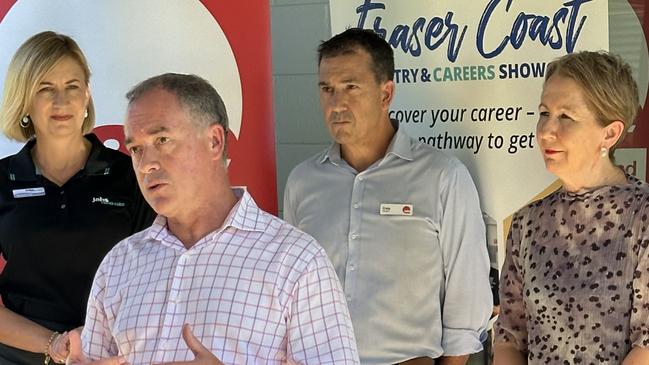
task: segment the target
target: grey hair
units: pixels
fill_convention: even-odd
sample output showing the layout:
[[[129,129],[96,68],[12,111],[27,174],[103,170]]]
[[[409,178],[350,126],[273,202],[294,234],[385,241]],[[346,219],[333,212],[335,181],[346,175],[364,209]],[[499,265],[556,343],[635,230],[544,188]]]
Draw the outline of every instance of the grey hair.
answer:
[[[221,125],[225,131],[226,137],[224,154],[227,148],[228,118],[225,105],[221,97],[212,85],[204,79],[196,75],[171,73],[166,73],[145,80],[139,83],[126,94],[129,107],[142,96],[149,91],[156,89],[162,89],[173,93],[178,99],[180,103],[190,114],[195,127],[201,129],[216,124]]]

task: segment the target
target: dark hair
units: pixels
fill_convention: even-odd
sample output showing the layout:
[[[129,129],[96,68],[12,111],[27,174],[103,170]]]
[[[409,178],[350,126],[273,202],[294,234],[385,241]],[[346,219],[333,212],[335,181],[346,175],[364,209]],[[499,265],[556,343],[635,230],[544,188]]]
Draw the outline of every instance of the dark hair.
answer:
[[[393,80],[394,70],[394,55],[391,46],[375,32],[371,30],[358,28],[350,28],[322,43],[318,48],[318,65],[325,58],[356,53],[359,48],[369,53],[373,63],[372,68],[376,78],[377,82],[384,82],[389,80]]]
[[[199,128],[217,124],[222,126],[226,134],[226,147],[227,149],[228,118],[226,108],[221,97],[211,84],[204,79],[196,75],[181,74],[173,73],[168,73],[152,77],[139,83],[126,94],[129,106],[140,98],[143,94],[154,89],[162,89],[170,92],[177,96],[179,102],[189,113],[195,126]]]

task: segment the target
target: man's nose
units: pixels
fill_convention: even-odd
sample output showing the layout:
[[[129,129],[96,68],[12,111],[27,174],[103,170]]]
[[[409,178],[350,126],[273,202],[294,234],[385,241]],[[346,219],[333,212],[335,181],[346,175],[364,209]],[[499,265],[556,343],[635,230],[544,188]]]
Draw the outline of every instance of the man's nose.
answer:
[[[342,111],[347,109],[348,105],[348,97],[345,92],[338,91],[334,91],[331,96],[330,105],[334,111]]]
[[[134,168],[142,173],[150,173],[159,169],[160,167],[159,163],[158,154],[155,148],[149,148],[143,147],[141,151],[137,155],[132,155],[134,166]]]

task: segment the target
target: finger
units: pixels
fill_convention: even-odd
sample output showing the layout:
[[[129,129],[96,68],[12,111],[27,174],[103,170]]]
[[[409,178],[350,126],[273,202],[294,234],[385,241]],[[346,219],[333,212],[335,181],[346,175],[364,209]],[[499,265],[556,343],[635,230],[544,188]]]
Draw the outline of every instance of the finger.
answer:
[[[87,360],[81,361],[76,361],[68,359],[66,362],[67,365],[130,365],[126,358],[122,356],[117,356],[119,357],[114,357],[93,361],[88,362]]]
[[[124,356],[116,356],[118,357],[113,357],[96,361],[89,363],[92,365],[130,365],[129,363]]]
[[[73,331],[69,333],[69,342],[70,348],[68,358],[65,364],[71,363],[86,362],[87,360],[84,355],[82,349],[81,339],[79,333]]]
[[[69,333],[65,332],[59,336],[51,347],[50,352],[51,356],[56,359],[60,362],[60,358],[61,359],[65,360],[68,354],[69,350]]]
[[[193,353],[197,357],[202,354],[212,354],[209,350],[203,346],[201,342],[194,336],[190,325],[186,323],[183,326],[182,331],[182,335],[184,340],[188,347]]]

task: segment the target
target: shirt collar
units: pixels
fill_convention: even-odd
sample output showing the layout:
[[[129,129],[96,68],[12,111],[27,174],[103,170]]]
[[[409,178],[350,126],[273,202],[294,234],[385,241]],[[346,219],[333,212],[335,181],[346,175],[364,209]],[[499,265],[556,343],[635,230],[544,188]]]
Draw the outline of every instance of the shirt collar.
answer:
[[[388,156],[392,155],[408,161],[413,161],[413,156],[411,138],[401,129],[398,127],[389,145],[384,158],[379,162],[379,166]],[[337,165],[341,162],[342,159],[340,151],[340,144],[333,142],[325,152],[319,162],[322,164],[328,160]]]
[[[265,232],[270,224],[270,220],[256,204],[251,195],[244,188],[233,188],[233,192],[239,199],[236,205],[235,205],[226,219],[223,226],[226,227],[230,226],[244,231],[259,232]]]
[[[218,234],[227,228],[232,227],[240,231],[253,232],[266,232],[270,223],[270,218],[258,207],[249,193],[244,188],[232,188],[233,192],[238,199],[238,201],[227,216],[222,226],[214,231],[209,233],[198,241],[196,245],[206,241],[213,241]],[[177,238],[167,229],[167,217],[158,215],[149,229],[146,234],[146,239],[167,242],[165,238],[170,236],[177,242]]]
[[[337,142],[333,142],[327,149],[322,157],[319,162],[322,164],[328,160],[337,165],[338,165],[341,160],[342,160],[340,150],[340,146]]]
[[[34,163],[31,155],[31,151],[36,143],[36,139],[30,139],[19,152],[12,157],[9,163],[9,170],[10,180],[27,181],[37,181],[37,169]],[[91,144],[91,150],[84,168],[84,172],[88,175],[108,175],[110,171],[110,161],[112,160],[109,156],[112,152],[103,147],[102,142],[93,134],[89,134],[84,136]]]
[[[405,160],[409,161],[413,161],[412,141],[410,137],[401,129],[397,129],[386,152],[386,156],[393,155]]]

